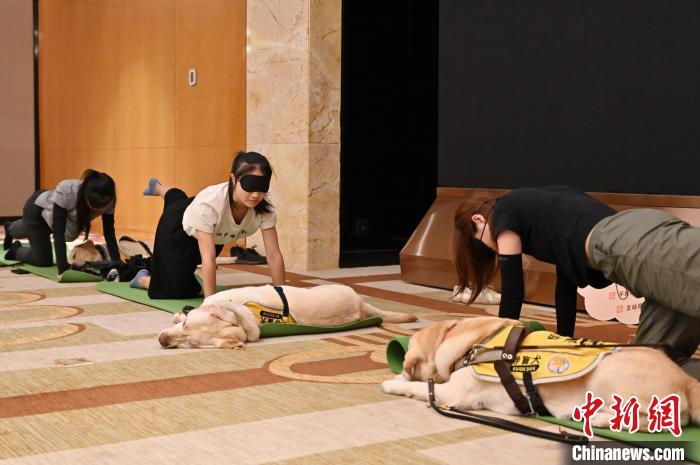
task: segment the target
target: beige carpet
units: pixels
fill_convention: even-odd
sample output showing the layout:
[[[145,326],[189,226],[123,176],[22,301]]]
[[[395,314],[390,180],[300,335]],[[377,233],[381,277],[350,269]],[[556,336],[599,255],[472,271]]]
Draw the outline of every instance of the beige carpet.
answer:
[[[0,268],[0,465],[121,464],[415,464],[560,463],[563,449],[556,444],[439,416],[418,401],[382,394],[378,383],[393,376],[385,364],[384,351],[387,340],[441,319],[498,313],[496,307],[470,307],[446,301],[450,292],[402,283],[397,266],[339,270],[289,275],[298,286],[337,281],[352,285],[373,304],[384,309],[418,314],[421,322],[372,328],[345,333],[267,339],[249,344],[245,350],[164,350],[158,346],[157,333],[170,324],[170,314],[97,292],[94,284],[59,284],[31,275],[14,275],[8,267]],[[578,336],[621,341],[629,339],[633,330],[619,323],[599,322],[579,316]],[[264,267],[229,266],[219,269],[220,282],[233,285],[257,284],[268,281]],[[528,306],[522,316],[540,320],[552,329],[555,318],[552,309]],[[552,430],[556,427],[521,419]]]

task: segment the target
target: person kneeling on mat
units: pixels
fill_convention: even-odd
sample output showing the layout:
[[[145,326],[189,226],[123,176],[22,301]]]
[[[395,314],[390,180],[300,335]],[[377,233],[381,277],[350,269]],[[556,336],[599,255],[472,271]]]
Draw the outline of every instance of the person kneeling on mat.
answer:
[[[502,297],[498,317],[518,319],[524,299],[522,252],[556,266],[556,281],[555,300],[558,334],[573,336],[576,316],[577,286],[603,288],[614,282],[627,288],[633,295],[645,298],[634,343],[647,344],[667,344],[667,354],[693,377],[700,379],[700,360],[691,359],[700,342],[700,230],[664,211],[652,209],[630,209],[619,213],[580,190],[565,186],[516,189],[500,197],[490,193],[479,193],[460,206],[455,215],[455,225],[459,235],[456,250],[456,260],[460,293],[465,287],[472,291],[470,304],[500,269]]]
[[[141,270],[130,283],[132,287],[148,289],[148,296],[153,299],[180,299],[198,297],[203,287],[204,297],[208,297],[216,293],[216,257],[221,251],[225,243],[248,236],[261,230],[273,285],[283,285],[286,281],[284,262],[278,243],[275,209],[266,199],[272,174],[272,167],[264,156],[255,152],[239,152],[234,159],[228,182],[207,187],[194,198],[190,198],[180,189],[165,186],[152,177],[144,194],[164,197],[164,209],[157,227],[151,272]],[[194,273],[201,262],[202,287],[196,279]]]
[[[54,190],[37,190],[26,201],[21,219],[5,222],[5,237],[3,246],[6,251],[5,258],[37,266],[51,266],[53,262],[51,246],[51,234],[53,234],[56,263],[59,276],[69,268],[66,251],[66,241],[73,241],[84,231],[86,241],[89,235],[92,219],[102,216],[103,232],[111,260],[117,262],[121,260],[115,235],[114,216],[116,201],[116,190],[114,180],[108,175],[88,168],[79,180],[72,179],[61,181]],[[30,247],[22,247],[19,238],[28,238]]]

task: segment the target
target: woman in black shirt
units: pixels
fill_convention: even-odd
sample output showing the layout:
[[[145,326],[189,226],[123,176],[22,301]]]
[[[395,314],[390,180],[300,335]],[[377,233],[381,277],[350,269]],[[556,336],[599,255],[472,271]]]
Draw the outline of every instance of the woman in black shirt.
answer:
[[[522,252],[556,266],[557,278],[555,298],[558,333],[572,337],[575,324],[577,287],[593,286],[600,289],[614,282],[627,288],[636,296],[645,297],[636,340],[643,343],[668,343],[671,347],[671,355],[679,364],[687,362],[700,342],[700,230],[660,210],[644,209],[628,210],[618,213],[580,190],[563,186],[517,189],[499,198],[492,194],[480,193],[461,206],[454,217],[459,236],[456,259],[460,291],[468,287],[471,291],[471,303],[500,270],[502,283],[499,316],[518,319],[524,297]]]

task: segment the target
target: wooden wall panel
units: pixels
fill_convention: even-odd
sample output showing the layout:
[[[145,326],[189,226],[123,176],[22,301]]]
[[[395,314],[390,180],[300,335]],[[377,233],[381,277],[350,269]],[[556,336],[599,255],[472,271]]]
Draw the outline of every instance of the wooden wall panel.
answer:
[[[171,147],[160,148],[126,149],[120,151],[120,159],[118,165],[115,169],[115,178],[119,179],[117,186],[119,223],[127,225],[129,229],[141,231],[155,231],[163,206],[163,200],[158,197],[144,197],[142,193],[150,176],[156,176],[166,185],[173,183],[175,168],[174,158],[175,148]]]
[[[175,184],[191,196],[193,196],[204,187],[227,181],[232,161],[232,156],[229,146],[219,146],[217,147],[177,147],[175,155]]]
[[[177,130],[177,141],[179,146],[226,146],[240,150],[245,148],[245,79],[246,71],[245,50],[246,42],[238,37],[239,33],[246,30],[246,17],[236,12],[246,10],[245,0],[177,0],[176,27],[178,39],[185,38],[189,40],[178,40],[176,56]],[[197,69],[198,81],[197,86],[191,87],[186,83],[189,68]]]
[[[121,24],[121,41],[119,49],[120,75],[119,83],[120,105],[120,130],[119,141],[120,147],[175,147],[175,25],[174,20],[175,6],[173,0],[125,0],[125,6],[122,11]]]
[[[47,171],[47,153],[61,150],[65,151],[73,148],[74,131],[65,129],[76,127],[74,116],[77,105],[73,75],[78,55],[71,50],[74,45],[74,35],[70,18],[73,8],[63,8],[59,1],[43,1],[39,3],[40,32],[39,41],[40,45],[39,62],[39,86],[41,161],[40,169],[42,186],[53,178],[54,171]]]
[[[119,63],[117,59],[120,30],[119,20],[120,10],[116,7],[91,5],[80,2],[65,3],[57,1],[40,3],[40,101],[40,122],[42,126],[42,146],[50,150],[56,149],[71,150],[82,149],[97,150],[117,147],[118,123],[118,89]]]
[[[68,73],[73,79],[76,106],[73,107],[75,126],[79,130],[73,131],[75,144],[72,148],[80,150],[105,150],[118,148],[120,94],[119,96],[120,63],[118,59],[120,32],[120,12],[118,8],[77,4],[75,14],[71,16],[73,40],[71,47],[77,56],[75,68]]]
[[[245,86],[246,2],[239,0],[39,0],[40,68],[41,186],[52,189],[60,179],[78,178],[87,167],[105,171],[114,177],[118,191],[117,228],[154,232],[162,207],[162,201],[140,195],[148,179],[155,174],[167,184],[180,186],[193,196],[206,185],[226,181],[233,152],[245,148]],[[196,67],[201,79],[196,87],[187,86],[187,69]]]

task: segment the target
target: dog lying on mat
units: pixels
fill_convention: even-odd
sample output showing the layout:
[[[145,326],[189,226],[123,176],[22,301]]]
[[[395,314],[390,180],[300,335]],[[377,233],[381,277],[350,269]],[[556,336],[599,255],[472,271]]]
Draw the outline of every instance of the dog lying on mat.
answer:
[[[96,244],[91,240],[89,240],[78,244],[73,247],[67,259],[68,263],[77,267],[83,266],[87,263],[109,260],[109,255],[106,247],[102,244]]]
[[[292,323],[315,325],[344,325],[375,315],[390,323],[401,323],[415,321],[415,315],[380,310],[365,302],[351,287],[343,285],[322,285],[310,288],[302,288],[290,286],[274,287],[269,285],[238,288],[219,292],[205,299],[202,305],[186,314],[174,314],[173,319],[174,326],[161,332],[159,336],[159,343],[166,348],[243,348],[245,342],[259,340],[261,323],[273,323],[277,324]]]
[[[592,418],[592,426],[609,427],[609,419],[615,418],[613,394],[626,401],[635,395],[639,401],[640,427],[646,425],[646,412],[654,394],[660,400],[673,393],[680,397],[681,424],[693,423],[700,424],[700,382],[687,375],[660,350],[643,347],[612,348],[598,347],[591,340],[576,340],[544,331],[531,333],[516,352],[511,351],[512,343],[524,329],[520,322],[496,317],[478,317],[469,319],[443,321],[423,329],[412,336],[404,360],[403,373],[381,384],[385,393],[428,400],[428,378],[436,380],[435,393],[437,401],[458,410],[486,410],[513,415],[535,413],[550,414],[558,418],[570,418],[574,407],[585,403],[587,390],[604,400],[604,405]],[[508,368],[501,378],[495,367],[502,360]],[[514,336],[510,338],[513,328],[519,328]],[[508,377],[521,378],[513,383]],[[513,384],[520,393],[513,393]],[[534,383],[537,392],[531,392]],[[564,347],[563,352],[554,353]]]

